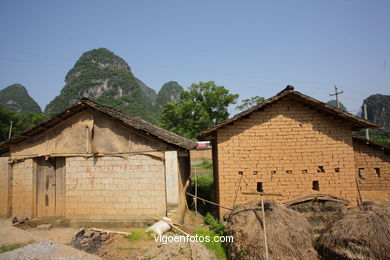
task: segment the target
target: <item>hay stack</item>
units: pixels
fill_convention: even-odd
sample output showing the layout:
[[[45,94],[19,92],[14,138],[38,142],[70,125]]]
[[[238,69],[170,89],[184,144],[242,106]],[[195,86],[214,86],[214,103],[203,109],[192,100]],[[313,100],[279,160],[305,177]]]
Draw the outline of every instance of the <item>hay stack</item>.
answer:
[[[327,259],[352,259],[356,260],[361,259],[390,259],[390,209],[376,204],[372,202],[365,202],[361,205],[350,209],[345,209],[334,217],[329,223],[324,233],[320,236],[316,242],[316,247],[320,255]]]
[[[349,204],[350,201],[327,194],[308,194],[289,200],[281,202],[282,204],[293,210],[297,211],[307,218],[312,227],[313,235],[314,239],[318,238],[324,231],[328,222],[333,216],[341,211],[345,206]]]
[[[266,226],[269,254],[269,259],[317,259],[317,254],[313,247],[312,242],[311,228],[309,222],[299,213],[293,210],[289,209],[275,201],[266,201],[264,206],[266,213]],[[227,216],[227,235],[234,237],[234,242],[228,244],[228,254],[230,259],[265,259],[265,251],[262,214],[260,202],[252,202],[237,208]]]

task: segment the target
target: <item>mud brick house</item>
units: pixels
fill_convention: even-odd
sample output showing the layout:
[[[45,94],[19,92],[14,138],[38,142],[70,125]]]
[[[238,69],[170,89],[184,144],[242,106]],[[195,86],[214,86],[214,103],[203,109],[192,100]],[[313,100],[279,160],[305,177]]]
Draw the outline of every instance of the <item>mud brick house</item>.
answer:
[[[198,134],[199,140],[211,140],[217,202],[224,206],[229,207],[255,199],[254,196],[242,194],[248,192],[259,192],[281,194],[281,196],[272,198],[281,200],[293,198],[302,195],[318,192],[330,194],[347,199],[352,203],[356,203],[358,195],[355,167],[356,154],[352,137],[352,131],[367,128],[379,128],[379,125],[342,111],[296,91],[290,85],[283,91],[250,109],[238,114],[232,118],[203,131]],[[221,209],[220,216],[222,217],[226,211]]]
[[[179,219],[185,206],[185,197],[186,181],[188,186],[190,170],[189,159],[189,150],[196,147],[196,143],[153,125],[138,118],[98,104],[83,98],[79,103],[34,128],[8,140],[0,145],[0,181],[1,187],[0,202],[2,215],[15,216],[43,217],[62,216],[74,221],[123,222],[144,222],[150,220],[157,214]]]
[[[388,192],[389,199],[390,201],[390,149],[388,148],[362,138],[357,137],[353,137],[353,143],[355,163],[355,170],[357,174],[358,178],[359,187],[362,192],[366,193],[382,191]]]

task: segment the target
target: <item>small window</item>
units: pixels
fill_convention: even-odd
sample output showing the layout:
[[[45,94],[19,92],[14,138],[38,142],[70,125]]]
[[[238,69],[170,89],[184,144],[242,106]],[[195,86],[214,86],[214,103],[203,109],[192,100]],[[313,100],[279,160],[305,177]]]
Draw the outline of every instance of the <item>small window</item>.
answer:
[[[253,171],[253,175],[257,175],[258,173],[258,171]]]
[[[380,168],[374,168],[375,170],[375,174],[376,172],[377,177],[381,177],[381,175]]]
[[[288,174],[292,174],[292,170],[286,170],[287,175]]]
[[[239,171],[238,173],[239,175],[243,175],[243,171]]]
[[[304,170],[302,170],[302,174],[307,174],[308,172],[308,170],[306,169]]]
[[[312,189],[318,191],[320,190],[319,185],[319,181],[313,181],[312,184]]]
[[[271,174],[274,175],[277,173],[274,169],[272,172],[271,170]]]
[[[263,185],[262,184],[264,183],[260,182],[257,182],[257,191],[259,192],[263,192]]]
[[[324,166],[318,166],[317,171],[319,173],[325,173],[325,171]]]
[[[337,167],[334,169],[336,173],[339,173],[340,172],[340,168],[338,167]]]
[[[365,179],[365,169],[363,168],[359,168],[358,173],[359,174],[359,178],[364,179]]]

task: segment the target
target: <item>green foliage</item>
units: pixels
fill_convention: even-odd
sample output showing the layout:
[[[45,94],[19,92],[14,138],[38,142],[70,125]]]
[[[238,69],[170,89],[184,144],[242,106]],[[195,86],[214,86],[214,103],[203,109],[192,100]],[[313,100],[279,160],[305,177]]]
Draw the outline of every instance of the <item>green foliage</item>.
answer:
[[[50,115],[53,115],[61,112],[76,102],[82,97],[88,97],[104,105],[112,107],[125,113],[137,115],[144,119],[153,123],[158,123],[158,117],[155,111],[155,106],[156,92],[145,85],[133,75],[127,63],[121,58],[117,56],[112,52],[103,48],[89,51],[83,54],[78,60],[75,65],[68,73],[65,79],[66,84],[59,95],[46,107],[45,112]]]
[[[170,81],[166,83],[162,86],[162,87],[158,93],[157,98],[157,105],[160,110],[165,104],[169,102],[173,102],[174,103],[179,100],[181,93],[184,89],[175,81]]]
[[[335,100],[331,100],[326,103],[331,106],[338,108],[337,107],[337,101]],[[340,102],[339,103],[340,109],[345,112],[348,112],[345,106]]]
[[[152,231],[145,232],[144,230],[133,230],[130,235],[128,235],[124,236],[130,241],[148,240],[151,238]]]
[[[387,147],[390,148],[390,132],[389,130],[381,129],[369,129],[370,141],[372,141],[379,144]],[[359,130],[361,131],[357,131],[353,132],[353,134],[354,136],[365,137],[365,130]]]
[[[13,244],[0,246],[0,254],[10,251],[12,251],[19,248],[23,247],[27,244],[20,243],[17,243]]]
[[[187,91],[182,92],[179,100],[175,103],[169,102],[162,108],[160,122],[162,127],[185,137],[195,139],[197,133],[214,125],[224,120],[228,119],[229,115],[228,110],[228,106],[235,103],[238,96],[237,94],[230,94],[229,91],[222,86],[218,86],[212,81],[207,82],[200,82],[197,84],[192,84]]]
[[[256,96],[248,99],[244,99],[240,102],[242,103],[236,107],[236,110],[243,111],[244,111],[257,105],[258,104],[263,102],[264,100],[264,98],[262,97]]]
[[[13,84],[0,91],[0,104],[4,104],[6,108],[14,111],[23,113],[28,112],[41,112],[41,109],[37,103],[28,93],[26,89],[23,85],[19,84]]]
[[[204,218],[205,223],[208,225],[210,230],[211,230],[218,235],[222,236],[225,235],[225,227],[223,223],[223,222],[218,219],[214,218],[214,216],[209,212],[207,212],[205,217]]]
[[[198,197],[209,200],[211,199],[211,195],[214,188],[214,182],[212,174],[208,175],[201,175],[197,176],[197,188]],[[192,184],[191,189],[191,193],[194,194],[195,194],[195,181],[193,181]]]
[[[375,122],[385,127],[386,130],[390,130],[390,95],[386,95],[376,94],[377,95],[372,95],[367,98],[362,102],[366,104],[367,104],[367,110],[368,120],[374,121]],[[362,107],[362,112],[363,110],[363,105]]]
[[[18,135],[24,131],[33,127],[39,123],[47,119],[47,116],[41,113],[31,113],[33,112],[28,113],[20,114],[5,108],[3,105],[0,105],[0,142],[7,140],[9,133],[10,123],[12,120],[12,136]]]
[[[216,234],[214,231],[212,231],[208,230],[204,228],[198,228],[197,232],[195,233],[199,236],[209,236],[210,238],[210,242],[205,241],[201,243],[207,248],[213,251],[219,259],[226,259],[227,257],[227,245],[226,243],[218,242],[214,242],[214,238],[221,235]]]
[[[193,165],[196,167],[200,167],[206,169],[211,169],[212,171],[213,167],[212,160],[208,159],[202,159],[202,163],[201,164]]]
[[[374,142],[387,147],[390,148],[390,138],[382,138],[378,136],[372,136],[370,140]]]

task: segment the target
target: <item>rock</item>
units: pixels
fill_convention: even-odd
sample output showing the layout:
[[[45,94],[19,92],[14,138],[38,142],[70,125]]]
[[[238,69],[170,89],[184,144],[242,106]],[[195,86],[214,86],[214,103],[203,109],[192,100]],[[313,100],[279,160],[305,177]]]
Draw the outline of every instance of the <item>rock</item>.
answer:
[[[85,233],[83,235],[84,238],[92,238],[95,232],[93,231],[85,231]]]
[[[104,234],[100,235],[100,240],[104,242],[105,241],[110,237],[107,233],[102,233]]]
[[[19,222],[16,216],[14,218],[13,216],[12,223],[13,224],[15,224]]]
[[[78,231],[73,234],[72,240],[74,240],[79,237],[82,237],[84,235],[85,231],[85,230],[84,228],[80,228]]]

